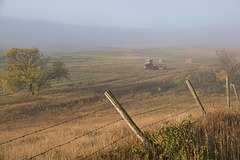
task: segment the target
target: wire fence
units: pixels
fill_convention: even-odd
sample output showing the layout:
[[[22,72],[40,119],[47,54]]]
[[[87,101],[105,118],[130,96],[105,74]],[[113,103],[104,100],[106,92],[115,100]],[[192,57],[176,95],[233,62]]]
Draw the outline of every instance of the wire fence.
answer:
[[[0,143],[0,146],[26,137],[53,128],[82,118],[90,116],[102,111],[106,111],[111,108],[113,106],[109,106],[83,115],[52,125],[23,135],[6,141]],[[95,132],[112,125],[117,123],[123,120],[122,118],[116,120],[103,125],[90,131],[75,137],[73,139],[69,140],[64,143],[54,146],[44,151],[29,158],[30,159],[34,159],[51,151],[58,148],[62,147],[71,143],[87,135],[89,135]],[[179,105],[183,105],[184,103],[191,102],[195,99],[191,98],[189,99],[172,104],[162,104],[158,106],[154,106],[158,108],[156,108],[152,109],[132,115],[131,117],[135,117],[152,113],[156,113],[158,111],[172,107],[175,107]],[[178,113],[170,115],[170,116],[140,127],[140,129],[144,129],[151,126],[158,124],[167,120],[168,119],[176,117],[185,113],[187,113],[192,110],[197,108],[197,106],[194,106]],[[88,155],[81,159],[86,159],[100,152],[113,145],[132,134],[128,132],[128,133],[110,143],[106,145],[94,152]],[[206,103],[208,103],[217,102],[219,98],[215,98],[217,99],[212,99]],[[205,95],[200,97],[200,99],[205,98],[210,96],[206,95]],[[129,101],[131,102],[126,102],[128,103],[135,102],[133,101]],[[198,119],[202,118],[202,116],[201,115]],[[167,93],[169,95],[173,93]],[[223,108],[225,107],[220,107]]]
[[[54,149],[59,148],[68,144],[69,144],[74,141],[80,138],[95,132],[106,127],[116,123],[123,120],[122,118],[120,119],[118,119],[112,122],[106,124],[100,127],[88,132],[76,137],[75,138],[70,140],[70,141],[64,143],[53,147],[47,150],[32,157],[29,159],[32,159],[39,156],[44,154]],[[134,117],[139,116],[145,114],[146,114],[157,111],[164,109],[168,107],[171,107],[175,105],[173,104],[171,105],[167,105],[167,106],[155,109],[145,112],[143,112],[136,114],[130,117]],[[191,99],[189,100],[188,100],[180,102],[180,103],[184,103],[192,101],[192,99]]]
[[[101,111],[107,110],[111,108],[112,108],[112,106],[108,106],[108,107],[97,110],[90,113],[87,113],[87,114],[76,117],[75,118],[64,121],[48,126],[44,128],[42,128],[38,130],[33,131],[28,133],[15,138],[13,138],[9,140],[2,142],[0,142],[0,146],[6,144],[26,137],[40,132],[45,131],[49,129],[51,129],[64,124],[80,119],[88,116],[93,115]],[[169,107],[173,106],[175,105],[168,105],[170,106],[166,106],[162,108],[159,108],[143,113],[138,114],[141,115],[147,113],[145,114],[149,113],[159,110]],[[191,101],[191,99],[186,101],[181,102],[179,103],[184,103],[190,101]],[[128,103],[132,103],[138,100],[135,100],[127,102]],[[169,93],[166,95],[170,95],[172,93]],[[134,116],[138,116],[138,115],[134,115]]]
[[[46,153],[54,149],[59,148],[68,144],[69,144],[74,141],[80,138],[90,134],[106,127],[114,124],[118,122],[123,120],[122,118],[120,119],[116,119],[118,120],[109,123],[91,131],[84,134],[80,136],[76,137],[73,139],[67,142],[53,147],[47,150],[32,157],[29,159],[33,159]],[[193,99],[189,99],[184,101],[179,102],[176,104],[167,105],[163,107],[158,108],[144,112],[139,113],[131,116],[132,117],[134,117],[147,114],[153,112],[154,112],[167,108],[175,106],[180,104],[184,104],[184,103],[193,101]],[[166,120],[183,114],[188,112],[189,111],[194,109],[198,107],[196,106],[189,109],[183,111],[176,114],[174,114],[168,117],[155,122],[141,127],[141,129],[155,125],[162,122]],[[131,134],[132,133],[129,133],[116,140],[107,145],[93,153],[83,158],[84,159],[85,159],[97,153],[102,151],[112,145],[125,138]],[[207,97],[207,94],[206,96],[202,96],[202,98],[205,97]]]

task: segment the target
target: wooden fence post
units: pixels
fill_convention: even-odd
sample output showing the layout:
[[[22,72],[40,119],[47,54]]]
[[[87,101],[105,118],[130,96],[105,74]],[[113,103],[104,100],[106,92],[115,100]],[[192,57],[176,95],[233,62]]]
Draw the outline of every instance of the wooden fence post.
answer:
[[[236,89],[235,84],[232,84],[232,86],[234,90],[234,91],[238,104],[240,104],[238,95]]]
[[[226,91],[227,101],[227,105],[230,109],[230,91],[229,82],[229,78],[227,75],[226,80]]]
[[[121,105],[110,91],[106,91],[104,94],[112,104],[115,108],[120,114],[122,117],[132,130],[137,136],[146,147],[148,148],[149,152],[149,159],[152,159],[153,158],[151,146],[150,144],[142,132],[130,117],[123,107]]]
[[[203,116],[207,115],[206,114],[206,112],[200,101],[200,100],[197,95],[192,85],[189,80],[186,80],[186,83],[195,100],[195,101],[200,108],[201,108]]]

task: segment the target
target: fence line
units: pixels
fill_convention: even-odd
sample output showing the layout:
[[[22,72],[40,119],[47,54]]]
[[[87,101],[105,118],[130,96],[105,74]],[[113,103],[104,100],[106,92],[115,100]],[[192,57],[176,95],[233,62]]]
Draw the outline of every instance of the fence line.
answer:
[[[98,112],[106,110],[112,108],[111,106],[104,108],[81,116],[79,116],[75,118],[68,120],[52,125],[45,128],[44,128],[37,130],[34,131],[23,135],[9,140],[2,142],[0,142],[0,146],[11,142],[15,141],[19,139],[24,138],[31,135],[47,130],[61,125],[65,124],[78,119],[92,115]],[[145,113],[149,113],[155,111],[163,109],[167,107],[170,107],[174,106],[175,104],[167,106],[166,107],[160,108],[147,112],[146,112],[139,114],[140,115]],[[184,103],[188,101],[191,101],[192,100],[187,100],[187,101],[179,102],[180,103]],[[134,101],[136,100],[132,101],[131,102],[136,102]],[[134,115],[134,116],[138,116],[139,115]],[[126,102],[129,103],[130,103],[130,102]]]
[[[109,107],[98,110],[84,115],[80,116],[77,117],[72,119],[61,122],[47,127],[37,130],[31,132],[15,138],[2,142],[0,142],[0,146],[4,144],[5,144],[15,141],[19,139],[24,138],[31,135],[47,130],[53,128],[64,124],[78,119],[91,115],[92,115],[100,111],[106,110],[112,107],[110,105]],[[130,103],[138,101],[139,100],[131,100],[133,101],[123,102],[126,103]],[[172,93],[162,94],[165,95],[169,95],[175,92],[170,92]],[[5,107],[0,107],[0,109],[3,108]],[[186,91],[184,90],[179,90],[182,91]],[[182,103],[184,103],[183,101]],[[152,112],[151,110],[150,112]]]
[[[112,145],[125,138],[131,134],[132,134],[134,133],[129,133],[123,136],[117,140],[107,145],[100,149],[81,159],[82,160],[87,158],[101,151],[102,151],[108,147]],[[198,106],[194,106],[196,107],[193,107],[189,109],[174,115],[168,117],[153,123],[139,128],[141,129],[154,125],[170,118],[172,118],[176,116],[178,116],[182,114],[187,112],[196,108],[198,108]],[[200,117],[194,120],[193,122],[195,122],[204,117],[202,116],[200,116]],[[224,109],[224,105],[223,107],[220,108],[223,109]],[[109,152],[113,151],[114,150],[110,150]],[[214,101],[209,101],[212,102]],[[206,97],[205,95],[204,97]]]
[[[182,112],[172,115],[168,117],[155,122],[145,126],[139,128],[141,129],[154,125],[155,125],[168,119],[171,118],[175,117],[187,112],[196,108],[198,108],[198,106],[194,106],[196,107],[193,107]],[[117,140],[109,144],[98,150],[94,152],[89,155],[88,155],[81,159],[82,160],[87,158],[101,151],[102,151],[108,147],[114,144],[123,139],[131,134],[134,134],[132,133],[128,133]],[[137,114],[133,116],[130,117],[132,117],[137,116],[145,113],[140,113],[142,114]],[[202,117],[197,118],[194,122],[198,120],[204,116],[200,116]],[[162,109],[168,107],[167,105],[166,107],[160,108]],[[188,100],[186,101],[185,101],[182,103],[190,101]],[[210,101],[209,103],[213,102],[214,101]],[[113,151],[114,150],[110,150],[109,152]],[[206,96],[201,96],[204,97],[208,97]],[[193,100],[192,98],[191,102]],[[222,109],[224,108],[223,106]],[[152,111],[154,111],[153,109]]]
[[[40,156],[52,150],[66,145],[80,138],[90,134],[106,127],[116,123],[123,120],[122,118],[120,119],[116,119],[118,120],[109,123],[100,127],[89,132],[85,133],[82,135],[76,137],[69,141],[59,145],[53,147],[43,152],[33,156],[34,157],[29,158],[32,159],[36,157]],[[140,115],[148,113],[159,110],[176,105],[177,104],[173,104],[173,105],[166,106],[161,108],[155,109],[147,112],[143,112],[138,114],[136,114],[130,117],[135,117]],[[189,101],[193,101],[191,100],[187,100],[180,103],[181,104]]]

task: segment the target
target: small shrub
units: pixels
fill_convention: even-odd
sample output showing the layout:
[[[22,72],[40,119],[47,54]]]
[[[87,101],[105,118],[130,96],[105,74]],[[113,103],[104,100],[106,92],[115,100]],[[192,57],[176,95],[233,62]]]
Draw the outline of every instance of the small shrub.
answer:
[[[167,127],[163,127],[152,134],[148,132],[145,133],[145,135],[153,145],[154,155],[155,159],[192,159],[196,158],[199,159],[203,159],[206,151],[207,147],[198,145],[197,140],[192,129],[193,123],[190,121],[184,121],[179,124],[173,126],[169,126],[167,122]],[[139,141],[132,145],[131,146],[131,150],[135,155],[138,158],[143,159],[147,157],[148,153],[143,145],[142,145]]]

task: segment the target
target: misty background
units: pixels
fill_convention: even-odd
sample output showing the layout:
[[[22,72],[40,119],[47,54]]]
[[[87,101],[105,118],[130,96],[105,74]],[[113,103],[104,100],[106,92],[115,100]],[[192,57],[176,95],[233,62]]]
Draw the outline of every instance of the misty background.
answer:
[[[240,44],[240,0],[231,0],[227,1],[223,0],[203,0],[199,1],[187,0],[158,0],[160,1],[152,0],[147,1],[141,0],[133,0],[129,1],[125,0],[118,1],[110,0],[90,0],[86,1],[82,0],[53,0],[49,1],[45,0],[20,0],[0,0],[0,48],[19,47],[25,48],[34,46],[44,50],[47,49],[93,49],[105,47],[120,47],[143,46],[185,45],[194,45],[237,46]]]

